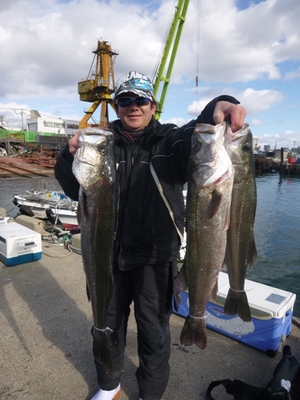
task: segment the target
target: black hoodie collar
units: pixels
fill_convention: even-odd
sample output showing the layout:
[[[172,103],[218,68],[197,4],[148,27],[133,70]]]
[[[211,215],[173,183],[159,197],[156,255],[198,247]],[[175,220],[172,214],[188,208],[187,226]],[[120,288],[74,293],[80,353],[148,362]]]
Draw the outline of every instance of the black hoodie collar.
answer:
[[[178,127],[174,124],[162,124],[153,118],[150,123],[143,131],[139,132],[132,132],[124,131],[122,127],[120,119],[114,121],[110,124],[108,128],[113,130],[115,132],[115,136],[116,140],[122,139],[129,143],[133,143],[136,139],[136,138],[140,138],[141,142],[145,140],[148,146],[150,141],[155,140],[155,138],[160,138],[166,135],[172,130],[176,129]]]

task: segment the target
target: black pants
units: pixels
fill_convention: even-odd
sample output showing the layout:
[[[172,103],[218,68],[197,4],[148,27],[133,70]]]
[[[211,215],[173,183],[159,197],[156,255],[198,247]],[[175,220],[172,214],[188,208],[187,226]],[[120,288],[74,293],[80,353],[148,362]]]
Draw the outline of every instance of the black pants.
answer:
[[[119,384],[124,362],[124,357],[126,342],[127,325],[130,312],[130,304],[134,301],[134,310],[137,326],[139,366],[136,373],[140,391],[139,396],[144,400],[160,400],[167,386],[170,370],[169,364],[170,350],[170,336],[169,321],[172,310],[172,296],[173,290],[172,263],[140,266],[130,271],[120,271],[117,267],[114,274],[114,292],[112,301],[108,312],[107,325],[113,332],[109,334],[110,338],[113,371],[108,373],[95,361],[98,377],[98,381],[101,388],[105,390],[112,390]]]

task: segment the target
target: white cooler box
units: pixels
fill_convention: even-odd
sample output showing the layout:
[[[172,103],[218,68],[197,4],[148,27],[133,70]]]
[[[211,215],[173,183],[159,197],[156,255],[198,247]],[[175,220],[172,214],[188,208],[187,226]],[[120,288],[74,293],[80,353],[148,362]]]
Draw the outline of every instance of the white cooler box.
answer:
[[[6,219],[0,221],[0,260],[8,266],[12,266],[23,263],[35,261],[41,259],[42,253],[41,234],[14,222],[8,223]]]
[[[218,283],[218,291],[216,301],[208,301],[206,308],[206,323],[207,327],[234,339],[263,351],[272,357],[276,354],[281,344],[291,332],[293,308],[295,303],[296,295],[292,293],[266,285],[245,279],[245,289],[250,307],[251,311],[251,322],[243,322],[237,315],[233,316],[225,315],[223,309],[229,288],[228,274],[220,271]],[[177,313],[173,307],[174,313],[183,317],[187,317],[189,313],[189,297],[188,292],[182,292],[181,297],[181,302]]]

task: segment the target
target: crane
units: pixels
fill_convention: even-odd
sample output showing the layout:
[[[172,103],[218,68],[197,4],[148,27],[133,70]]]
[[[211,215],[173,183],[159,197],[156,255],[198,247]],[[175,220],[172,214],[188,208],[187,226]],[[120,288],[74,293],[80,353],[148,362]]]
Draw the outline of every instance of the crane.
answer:
[[[154,87],[154,96],[157,102],[157,106],[156,110],[155,117],[158,121],[163,110],[163,106],[171,76],[172,71],[181,36],[182,31],[185,20],[188,7],[189,3],[189,0],[178,0],[174,15],[169,31],[161,60],[157,69],[155,80],[153,85]],[[168,60],[168,64],[166,72],[165,71],[167,62]],[[160,91],[160,89],[162,83],[162,87]]]
[[[92,102],[92,104],[79,123],[79,129],[82,129],[88,126],[95,126],[103,127],[107,126],[108,120],[108,105],[114,108],[113,100],[112,100],[111,95],[114,91],[115,85],[113,64],[115,56],[119,54],[111,49],[111,47],[107,41],[98,41],[97,49],[93,52],[95,55],[92,66],[96,57],[96,59],[94,76],[93,79],[90,73],[87,79],[78,83],[78,91],[81,101]],[[89,124],[88,121],[99,106],[101,106],[100,119],[99,124]]]
[[[108,104],[114,109],[114,104],[111,95],[114,91],[115,87],[114,74],[114,57],[119,54],[112,50],[111,46],[105,41],[98,41],[97,49],[93,52],[96,58],[96,66],[93,79],[90,75],[87,79],[78,83],[78,91],[81,101],[91,102],[93,103],[85,114],[79,124],[79,130],[89,126],[95,126],[105,127],[108,123]],[[155,118],[159,119],[162,112],[164,103],[174,64],[189,3],[189,0],[178,0],[174,15],[167,37],[162,56],[154,73],[155,79],[153,84],[154,94],[157,104]],[[100,119],[99,124],[89,124],[88,121],[99,106],[101,105]]]

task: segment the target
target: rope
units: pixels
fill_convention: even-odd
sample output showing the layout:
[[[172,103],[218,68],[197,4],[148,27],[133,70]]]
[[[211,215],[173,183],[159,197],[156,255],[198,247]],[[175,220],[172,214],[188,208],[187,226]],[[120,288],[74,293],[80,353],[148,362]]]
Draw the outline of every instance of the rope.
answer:
[[[200,61],[200,25],[201,5],[201,0],[197,0],[197,15],[196,20],[197,18],[196,43],[196,63],[195,61],[196,67],[196,73],[195,84],[196,88],[195,95],[196,107],[196,111],[198,111],[198,106],[197,108],[199,90],[198,87],[199,81]]]

